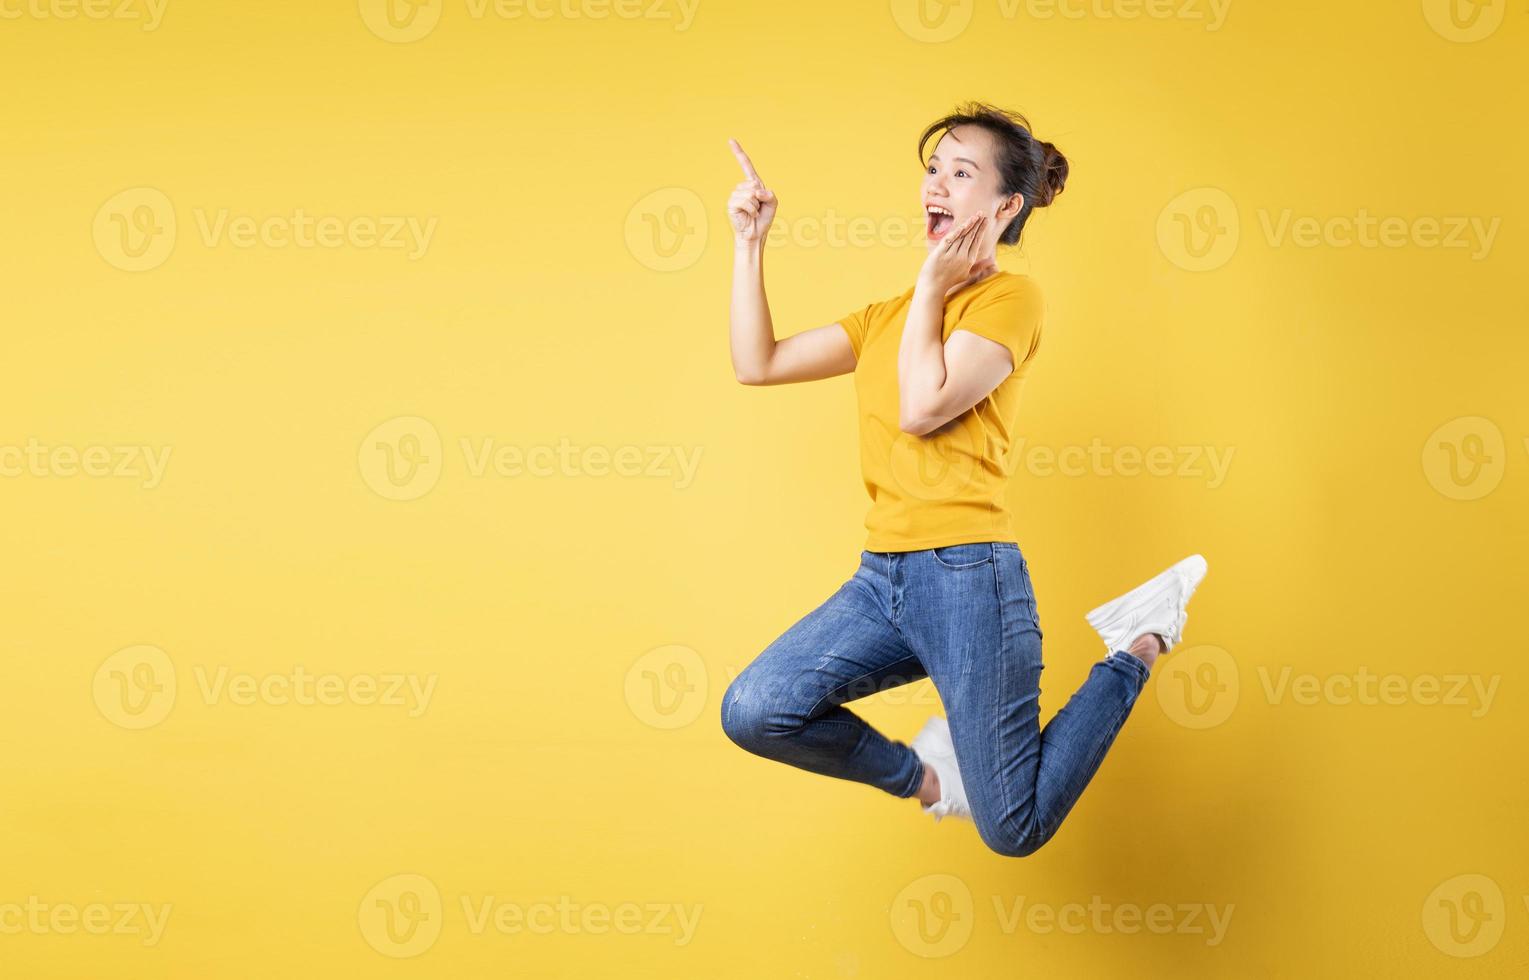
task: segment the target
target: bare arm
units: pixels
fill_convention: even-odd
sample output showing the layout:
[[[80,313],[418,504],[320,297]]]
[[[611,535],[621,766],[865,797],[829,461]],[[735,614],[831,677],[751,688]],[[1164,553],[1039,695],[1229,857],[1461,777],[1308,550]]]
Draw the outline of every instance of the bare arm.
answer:
[[[735,251],[730,313],[730,343],[734,373],[739,382],[750,385],[770,385],[822,379],[852,372],[857,360],[845,330],[836,323],[809,329],[777,342],[763,282],[763,245],[777,206],[775,195],[765,187],[746,154],[735,140],[729,142],[744,171],[745,179],[735,189],[729,201],[729,214],[735,233]]]
[[[989,271],[980,256],[987,219],[979,212],[960,229],[954,230],[934,249],[918,279],[906,319],[899,351],[900,429],[914,435],[925,435],[966,411],[990,394],[1014,369],[1013,356],[1003,344],[957,328],[947,342],[941,340],[945,298],[950,292]]]

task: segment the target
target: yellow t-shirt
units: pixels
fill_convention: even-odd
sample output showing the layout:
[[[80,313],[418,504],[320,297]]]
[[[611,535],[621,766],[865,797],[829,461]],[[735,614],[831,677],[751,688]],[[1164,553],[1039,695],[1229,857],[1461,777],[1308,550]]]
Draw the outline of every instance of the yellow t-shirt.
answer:
[[[1001,343],[1010,350],[1015,368],[987,397],[937,430],[922,436],[902,432],[899,423],[898,359],[903,326],[915,288],[887,300],[875,302],[841,319],[857,358],[854,381],[858,400],[862,476],[872,502],[866,517],[867,551],[911,551],[971,542],[1017,541],[1004,494],[1014,463],[1009,451],[1015,435],[1021,387],[1038,348],[1044,316],[1044,296],[1030,276],[999,272],[945,299],[942,342],[958,328]]]

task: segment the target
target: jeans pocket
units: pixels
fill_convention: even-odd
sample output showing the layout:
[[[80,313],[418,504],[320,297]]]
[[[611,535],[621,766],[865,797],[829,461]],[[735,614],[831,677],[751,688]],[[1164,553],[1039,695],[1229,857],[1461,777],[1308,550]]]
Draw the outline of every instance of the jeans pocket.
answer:
[[[994,548],[992,542],[977,542],[951,545],[929,549],[936,564],[949,569],[968,569],[990,564],[994,558]]]

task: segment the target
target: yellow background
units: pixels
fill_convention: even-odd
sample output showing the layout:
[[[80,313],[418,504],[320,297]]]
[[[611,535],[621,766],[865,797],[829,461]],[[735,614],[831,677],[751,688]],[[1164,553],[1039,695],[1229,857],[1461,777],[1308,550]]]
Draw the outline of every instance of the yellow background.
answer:
[[[36,15],[0,20],[5,294],[0,446],[151,446],[172,452],[161,484],[52,469],[1,478],[5,684],[0,689],[0,904],[169,903],[163,937],[27,929],[0,934],[4,977],[536,976],[895,977],[953,970],[967,976],[1506,976],[1529,958],[1525,652],[1522,625],[1529,463],[1524,290],[1527,141],[1520,121],[1529,12],[1498,0],[1489,37],[1453,38],[1435,5],[1233,2],[1218,30],[1192,15],[1127,17],[1105,0],[1070,18],[974,0],[944,11],[966,27],[942,43],[915,37],[888,3],[701,3],[686,30],[672,19],[473,16],[466,0],[445,0],[436,26],[407,44],[380,37],[355,4],[170,2],[161,22]],[[782,337],[906,288],[924,256],[919,240],[819,241],[799,221],[853,216],[895,229],[918,217],[920,128],[969,97],[1022,110],[1073,162],[1067,190],[1000,263],[1043,282],[1051,315],[1021,413],[1032,446],[1211,446],[1233,454],[1226,477],[1051,473],[1022,463],[1011,491],[1046,633],[1045,712],[1055,711],[1102,650],[1081,614],[1192,551],[1210,560],[1180,652],[1164,661],[1099,774],[1055,840],[1023,862],[989,853],[969,826],[926,819],[914,804],[743,754],[719,730],[718,698],[738,669],[853,572],[864,536],[850,379],[764,390],[738,386],[728,364],[729,190],[741,178],[724,141],[740,138],[798,232],[767,251],[766,280]],[[438,223],[427,251],[208,243],[197,217],[406,216]],[[210,700],[198,680],[217,673],[288,676],[435,675],[429,708]],[[1491,250],[1275,243],[1262,224],[1299,216],[1501,219]],[[560,468],[551,476],[472,474],[460,440],[700,453],[694,480]],[[695,934],[471,931],[461,904],[698,906]],[[999,913],[1019,899],[1048,906],[1231,905],[1226,936],[1008,927]],[[1284,667],[1299,675],[1499,678],[1491,707],[1270,697]],[[155,188],[174,208],[175,247],[156,268],[124,272],[93,233],[102,207],[132,188]],[[439,482],[414,499],[385,499],[368,433],[397,417],[422,417],[439,434]],[[158,722],[134,731],[114,705],[108,657],[143,644],[162,650],[177,690]],[[435,941],[403,959],[379,952],[368,906],[423,875],[440,895]],[[1171,201],[1216,188],[1236,211],[1236,251],[1203,272],[1173,246]],[[856,704],[889,735],[908,740],[938,705],[926,682]],[[1237,698],[1205,726],[1172,692],[1205,679]],[[1441,463],[1448,440],[1476,459],[1454,490]]]

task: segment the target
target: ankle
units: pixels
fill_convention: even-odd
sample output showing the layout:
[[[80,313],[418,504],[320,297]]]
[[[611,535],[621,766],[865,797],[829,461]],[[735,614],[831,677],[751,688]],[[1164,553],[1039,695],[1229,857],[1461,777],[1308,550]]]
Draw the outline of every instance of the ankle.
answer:
[[[1154,665],[1157,658],[1161,653],[1166,652],[1166,645],[1160,636],[1156,634],[1144,634],[1136,639],[1126,651],[1144,662],[1150,670]]]
[[[923,768],[923,777],[919,788],[915,796],[923,805],[930,805],[940,800],[941,796],[940,785],[938,775],[932,766],[925,764]]]

